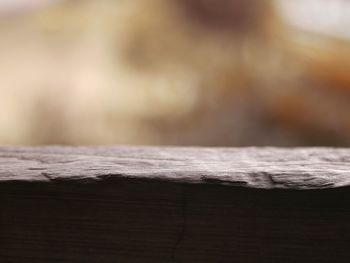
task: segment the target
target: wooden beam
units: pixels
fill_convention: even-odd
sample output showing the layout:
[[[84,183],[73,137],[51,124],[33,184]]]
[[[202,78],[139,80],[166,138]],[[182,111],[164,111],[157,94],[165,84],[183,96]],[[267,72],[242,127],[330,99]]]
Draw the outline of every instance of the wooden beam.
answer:
[[[279,148],[217,148],[141,147],[1,147],[0,153],[0,262],[322,262],[350,262],[350,226],[350,149],[312,148],[283,149]]]

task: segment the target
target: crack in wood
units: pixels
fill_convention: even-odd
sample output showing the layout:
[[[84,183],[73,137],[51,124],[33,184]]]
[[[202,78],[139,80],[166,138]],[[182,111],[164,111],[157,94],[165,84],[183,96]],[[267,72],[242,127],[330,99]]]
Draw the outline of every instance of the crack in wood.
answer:
[[[186,185],[182,185],[181,190],[181,211],[182,221],[177,237],[177,239],[173,248],[171,257],[174,262],[178,263],[182,262],[177,258],[177,254],[180,247],[185,237],[187,229],[187,225],[188,207],[188,203],[187,190]]]

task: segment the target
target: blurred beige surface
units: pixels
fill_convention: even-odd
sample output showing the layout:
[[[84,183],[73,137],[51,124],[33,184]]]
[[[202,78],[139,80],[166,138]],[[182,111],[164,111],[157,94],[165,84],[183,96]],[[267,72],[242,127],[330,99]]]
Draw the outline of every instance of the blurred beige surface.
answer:
[[[21,8],[14,6],[1,12],[0,25],[0,144],[155,144],[235,146],[252,145],[350,145],[350,78],[348,74],[350,54],[348,39],[297,27],[281,17],[283,13],[273,2],[253,0],[222,0],[208,3],[197,0],[144,0],[126,1],[104,0],[68,0],[48,2]]]

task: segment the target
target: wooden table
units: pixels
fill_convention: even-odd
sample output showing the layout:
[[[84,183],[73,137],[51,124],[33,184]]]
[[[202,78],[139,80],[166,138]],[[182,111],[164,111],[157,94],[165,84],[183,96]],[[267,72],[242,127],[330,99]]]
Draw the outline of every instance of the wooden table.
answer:
[[[1,147],[0,152],[0,262],[191,262],[350,262],[350,149],[313,148],[281,149],[277,148],[192,148],[148,147]]]

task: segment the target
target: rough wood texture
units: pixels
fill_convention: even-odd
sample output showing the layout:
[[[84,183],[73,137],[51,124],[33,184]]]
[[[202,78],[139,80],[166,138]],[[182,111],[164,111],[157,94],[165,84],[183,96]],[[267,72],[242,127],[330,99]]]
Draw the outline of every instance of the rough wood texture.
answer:
[[[190,183],[210,183],[261,188],[314,189],[346,186],[350,186],[350,150],[342,149],[308,148],[293,149],[261,148],[181,148],[131,147],[90,148],[84,147],[75,148],[62,147],[44,147],[40,148],[0,148],[0,181],[47,181],[78,180],[85,182],[98,181],[119,178],[132,178]]]
[[[0,151],[0,254],[1,262],[254,262],[350,262],[350,150],[344,149],[309,148],[291,149],[261,148],[188,148],[106,147],[95,148],[83,147],[52,147],[30,148],[2,147]]]

